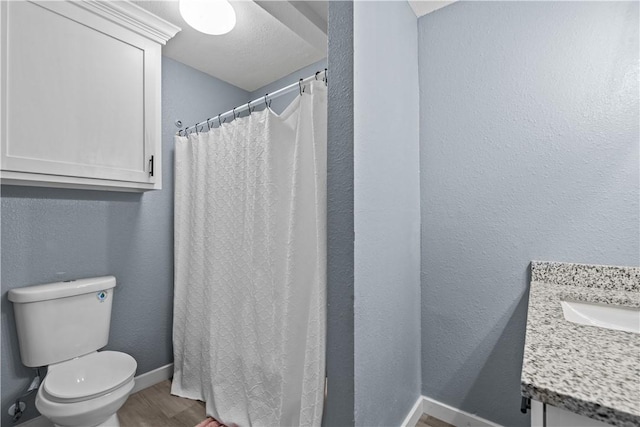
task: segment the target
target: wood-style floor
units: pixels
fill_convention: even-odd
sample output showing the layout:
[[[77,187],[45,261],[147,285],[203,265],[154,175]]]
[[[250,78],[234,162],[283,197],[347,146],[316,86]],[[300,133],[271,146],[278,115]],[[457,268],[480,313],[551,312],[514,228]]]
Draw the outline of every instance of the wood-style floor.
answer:
[[[206,418],[204,402],[177,397],[170,394],[171,381],[167,380],[131,395],[125,404],[118,412],[119,419],[122,427],[193,427]],[[455,427],[436,418],[424,414],[415,427]]]
[[[167,380],[140,391],[131,395],[123,407],[117,412],[122,427],[193,427],[205,419],[205,404],[199,401],[187,399],[171,395],[170,390],[171,382]]]
[[[416,427],[456,427],[439,419],[425,414],[420,419],[416,425]]]

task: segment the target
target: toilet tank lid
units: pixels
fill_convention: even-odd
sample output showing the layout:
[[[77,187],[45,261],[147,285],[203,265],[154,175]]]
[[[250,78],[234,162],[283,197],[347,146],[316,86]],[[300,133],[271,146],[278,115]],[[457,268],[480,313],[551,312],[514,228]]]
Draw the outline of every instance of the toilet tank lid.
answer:
[[[28,286],[9,290],[8,295],[8,299],[15,303],[25,303],[42,301],[73,296],[115,288],[116,284],[116,280],[114,276],[102,276],[100,277],[88,278],[68,281]]]

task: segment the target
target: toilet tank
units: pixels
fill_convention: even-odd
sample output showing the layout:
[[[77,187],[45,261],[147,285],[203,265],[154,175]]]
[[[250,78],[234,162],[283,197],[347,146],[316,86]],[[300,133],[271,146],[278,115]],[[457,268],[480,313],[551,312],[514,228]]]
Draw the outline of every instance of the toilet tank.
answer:
[[[106,276],[30,286],[12,289],[8,293],[8,298],[13,304],[22,363],[29,367],[38,367],[60,362],[93,352],[105,346],[108,342],[113,294],[116,283],[114,276]]]

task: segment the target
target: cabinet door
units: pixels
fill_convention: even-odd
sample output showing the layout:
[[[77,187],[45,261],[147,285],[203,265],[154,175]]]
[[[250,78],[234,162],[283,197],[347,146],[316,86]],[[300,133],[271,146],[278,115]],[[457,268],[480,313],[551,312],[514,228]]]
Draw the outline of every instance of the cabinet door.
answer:
[[[2,3],[1,45],[2,108],[2,171],[62,177],[79,177],[94,180],[109,180],[141,184],[140,188],[154,188],[158,175],[158,165],[151,176],[151,155],[158,159],[160,91],[160,45],[149,40],[71,2],[44,2],[12,1]]]
[[[559,408],[533,400],[531,402],[531,427],[605,427],[610,425],[560,408]]]
[[[546,427],[553,427],[606,427],[610,425],[590,418],[562,409],[550,405],[546,405]]]

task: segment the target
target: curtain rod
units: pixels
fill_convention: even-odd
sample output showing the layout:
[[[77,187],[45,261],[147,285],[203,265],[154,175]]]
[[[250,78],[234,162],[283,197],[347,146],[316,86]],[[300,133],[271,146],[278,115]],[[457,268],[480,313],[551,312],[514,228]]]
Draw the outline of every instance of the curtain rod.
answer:
[[[206,120],[184,128],[177,132],[177,136],[184,136],[188,135],[189,131],[193,132],[194,130],[197,132],[205,130],[197,128],[206,125],[208,131],[217,121],[219,125],[224,122],[220,121],[226,116],[233,115],[235,120],[239,112],[240,112],[264,103],[265,104],[270,105],[270,101],[295,90],[304,91],[304,84],[305,84],[313,80],[321,80],[327,83],[328,70],[325,68],[324,70],[316,72],[315,74],[299,81],[277,90],[272,93],[268,93],[264,96],[234,108],[224,113],[221,113]]]

